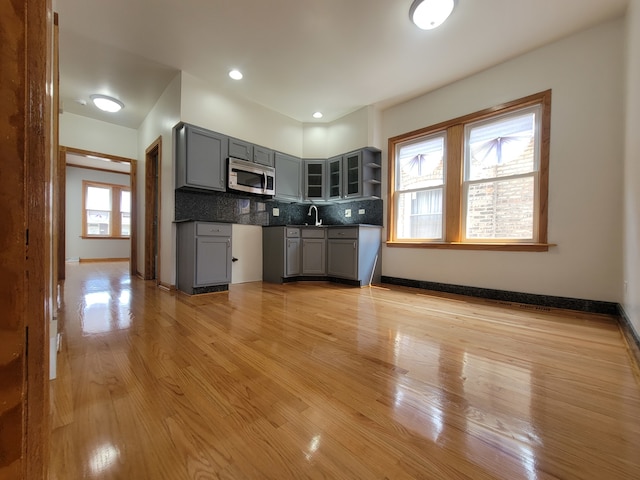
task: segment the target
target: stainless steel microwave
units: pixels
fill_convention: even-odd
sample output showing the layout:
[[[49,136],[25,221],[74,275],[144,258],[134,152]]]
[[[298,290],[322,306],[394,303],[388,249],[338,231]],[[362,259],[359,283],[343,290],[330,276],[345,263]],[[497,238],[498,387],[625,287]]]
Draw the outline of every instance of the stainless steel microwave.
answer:
[[[228,160],[228,191],[238,191],[271,196],[275,194],[275,168],[257,164],[247,161],[230,157]]]

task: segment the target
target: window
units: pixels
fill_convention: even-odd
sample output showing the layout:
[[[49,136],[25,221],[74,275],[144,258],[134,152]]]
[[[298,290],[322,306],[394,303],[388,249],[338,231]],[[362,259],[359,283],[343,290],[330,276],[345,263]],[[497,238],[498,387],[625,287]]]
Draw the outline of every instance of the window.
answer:
[[[129,238],[131,223],[131,196],[129,187],[88,181],[83,181],[83,238]]]
[[[546,91],[513,102],[389,139],[389,213],[388,246],[420,246],[436,248],[453,248],[540,251],[547,251],[547,198],[551,91]]]

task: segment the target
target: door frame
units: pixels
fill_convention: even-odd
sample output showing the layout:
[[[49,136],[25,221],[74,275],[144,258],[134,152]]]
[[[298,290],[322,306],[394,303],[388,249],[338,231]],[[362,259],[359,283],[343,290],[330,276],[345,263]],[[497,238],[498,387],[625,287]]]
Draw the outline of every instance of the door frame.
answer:
[[[73,154],[86,157],[98,157],[116,163],[120,163],[129,164],[129,168],[131,200],[130,264],[130,271],[131,275],[137,275],[137,160],[129,158],[71,147],[63,146],[59,147],[58,181],[60,185],[59,191],[60,199],[58,206],[58,216],[60,220],[60,232],[59,241],[57,247],[57,253],[59,265],[59,277],[64,278],[65,244],[66,234],[64,230],[65,226],[66,206],[66,158],[67,154]],[[70,164],[71,166],[109,172],[123,173],[119,171],[106,168],[99,168],[75,164]]]
[[[161,189],[160,187],[162,178],[161,174],[162,170],[162,136],[159,136],[145,151],[145,223],[144,246],[144,280],[150,280],[155,279],[156,285],[160,285],[161,260],[160,252],[161,248],[161,236],[159,233],[161,230]],[[157,225],[155,229],[153,224],[154,216],[154,204],[157,198]],[[157,260],[154,254],[154,244],[157,245]],[[157,183],[155,179],[157,176]]]

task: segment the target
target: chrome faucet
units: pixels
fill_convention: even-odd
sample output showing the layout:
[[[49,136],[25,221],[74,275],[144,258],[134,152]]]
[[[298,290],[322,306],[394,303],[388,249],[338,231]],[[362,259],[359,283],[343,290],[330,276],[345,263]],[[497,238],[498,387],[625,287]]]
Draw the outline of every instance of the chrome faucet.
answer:
[[[312,210],[315,210],[315,226],[319,226],[322,224],[322,220],[319,220],[318,217],[318,211],[316,206],[312,204],[308,212],[308,216],[312,216],[311,215]]]

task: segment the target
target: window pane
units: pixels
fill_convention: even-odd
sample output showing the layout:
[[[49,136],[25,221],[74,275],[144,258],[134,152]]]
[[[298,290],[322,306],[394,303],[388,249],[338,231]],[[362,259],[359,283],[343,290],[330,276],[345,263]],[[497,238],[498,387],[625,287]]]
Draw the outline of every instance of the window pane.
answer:
[[[110,233],[109,225],[110,225],[110,211],[87,210],[87,235],[109,235]]]
[[[397,215],[396,231],[398,239],[442,239],[442,234],[443,188],[437,188],[424,191],[398,194],[398,202],[396,211]]]
[[[130,217],[130,213],[121,213],[121,230],[120,235],[123,236],[129,236],[130,234],[130,225],[131,221]]]
[[[503,117],[493,121],[469,126],[466,130],[466,135],[468,140],[467,161],[468,169],[466,173],[467,180],[476,180],[522,174],[534,171],[535,167],[534,145],[535,139],[535,112],[529,112]]]
[[[444,177],[444,156],[445,134],[440,134],[437,136],[432,136],[426,139],[400,146],[397,153],[397,170],[396,174],[397,182],[397,190],[401,190],[425,188],[442,185]]]
[[[94,210],[111,211],[111,189],[92,186],[87,186],[86,207],[87,210]]]
[[[500,181],[490,181],[469,185],[467,194],[466,239],[507,239],[520,240],[533,239],[534,211],[534,176]]]
[[[131,209],[131,195],[129,191],[121,191],[120,211],[130,213]]]

